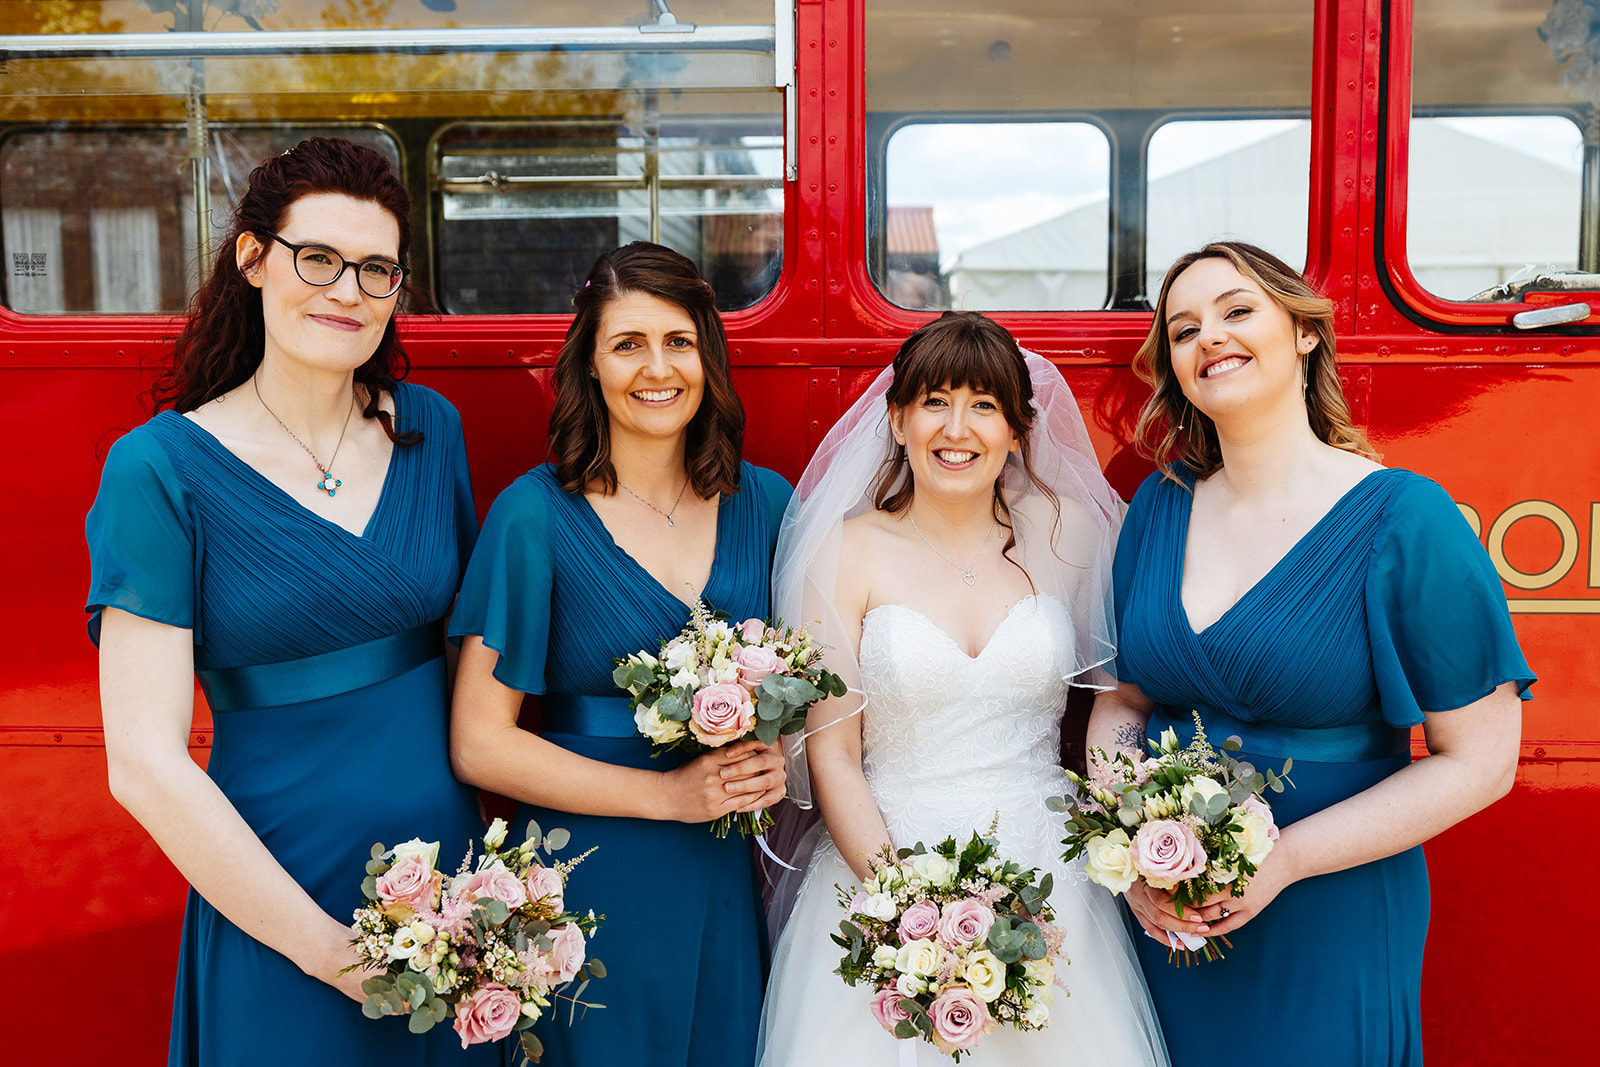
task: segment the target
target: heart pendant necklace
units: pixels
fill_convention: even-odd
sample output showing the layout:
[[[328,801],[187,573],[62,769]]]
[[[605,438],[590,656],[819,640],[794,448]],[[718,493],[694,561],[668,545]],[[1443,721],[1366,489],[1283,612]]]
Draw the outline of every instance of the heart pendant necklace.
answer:
[[[908,513],[908,518],[913,529],[926,546],[943,560],[961,572],[963,581],[970,587],[975,585],[977,578],[975,571],[976,564],[981,557],[983,550],[998,524],[992,523],[971,563],[964,567],[952,560],[931,543],[917,524],[913,516]]]

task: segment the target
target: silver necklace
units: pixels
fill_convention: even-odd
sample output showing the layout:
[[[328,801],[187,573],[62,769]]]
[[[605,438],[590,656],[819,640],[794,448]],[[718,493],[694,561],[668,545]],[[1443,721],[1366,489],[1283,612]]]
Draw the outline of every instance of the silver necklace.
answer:
[[[637,500],[666,518],[669,527],[675,526],[673,514],[677,510],[691,479],[687,477],[670,511],[664,511],[622,483],[618,479],[618,485]]]
[[[356,405],[354,390],[352,390],[352,400],[339,438],[332,456],[328,464],[324,465],[308,445],[304,443],[265,402],[260,393],[257,379],[253,375],[251,380],[259,401],[264,409],[280,426],[310,457],[322,475],[322,479],[317,486],[318,490],[324,491],[331,497],[335,496],[337,489],[342,486],[342,481],[333,476],[331,468],[336,460]]]
[[[908,518],[913,529],[928,548],[946,562],[961,572],[963,581],[969,586],[974,586],[977,579],[974,569],[998,523],[992,522],[971,563],[965,567],[952,560],[931,543],[918,526],[914,518],[908,513]]]

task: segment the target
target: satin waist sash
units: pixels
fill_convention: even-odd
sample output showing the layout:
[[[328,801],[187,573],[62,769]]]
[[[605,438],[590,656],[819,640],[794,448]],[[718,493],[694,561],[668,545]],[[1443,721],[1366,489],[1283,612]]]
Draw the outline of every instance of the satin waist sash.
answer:
[[[1199,707],[1198,711],[1209,741],[1216,747],[1230,735],[1240,736],[1243,750],[1253,755],[1321,763],[1353,763],[1395,757],[1409,752],[1409,732],[1383,723],[1362,723],[1330,728],[1298,728],[1263,722],[1249,722],[1213,708]],[[1189,709],[1158,705],[1151,717],[1149,730],[1157,735],[1166,728],[1175,728],[1181,746],[1193,738],[1194,724]]]
[[[213,713],[292,705],[335,696],[390,680],[444,654],[442,621],[433,621],[403,632],[330,652],[292,660],[222,669],[204,669],[196,671]]]
[[[630,698],[625,696],[605,697],[582,694],[548,693],[542,697],[541,716],[541,731],[597,737],[617,738],[638,736]]]

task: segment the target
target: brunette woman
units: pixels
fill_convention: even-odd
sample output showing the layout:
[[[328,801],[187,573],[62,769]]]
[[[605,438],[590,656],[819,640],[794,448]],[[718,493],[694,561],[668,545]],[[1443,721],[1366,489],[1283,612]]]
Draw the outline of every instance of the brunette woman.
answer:
[[[448,689],[441,629],[476,531],[460,423],[454,408],[429,389],[400,383],[407,365],[396,338],[395,309],[405,285],[410,213],[408,194],[379,153],[341,139],[312,139],[262,164],[251,175],[212,277],[200,288],[158,394],[168,408],[113,446],[87,527],[93,569],[90,632],[100,643],[101,689],[111,789],[192,884],[185,920],[169,1057],[171,1064],[384,1063],[497,1062],[500,1050],[483,1045],[465,1054],[447,1027],[420,1038],[399,1018],[364,1019],[349,923],[371,846],[417,837],[442,843],[446,867],[480,829],[473,793],[452,778],[447,756]],[[212,709],[214,741],[206,771],[187,751],[196,672]]]
[[[1250,245],[1218,242],[1180,259],[1168,272],[1136,367],[1155,389],[1139,420],[1138,435],[1161,468],[1140,489],[1126,518],[1115,567],[1121,688],[1098,697],[1090,723],[1089,744],[1135,751],[1169,727],[1187,744],[1197,709],[1211,738],[1241,737],[1243,758],[1264,769],[1293,758],[1293,789],[1269,796],[1282,834],[1241,897],[1223,893],[1179,918],[1168,896],[1137,881],[1127,896],[1148,937],[1136,938],[1175,1066],[1190,1067],[1268,1056],[1304,1067],[1421,1063],[1419,986],[1430,899],[1421,843],[1506,793],[1516,769],[1521,705],[1534,678],[1518,648],[1496,570],[1446,492],[1426,477],[1381,466],[1351,419],[1336,373],[1331,304],[1281,261]],[[1229,937],[1225,960],[1183,969],[1168,962],[1167,931]],[[1408,736],[1423,725],[1431,757],[1412,763]]]
[[[731,386],[726,339],[710,289],[688,259],[662,246],[637,242],[600,257],[574,299],[576,315],[557,361],[550,444],[557,459],[522,476],[496,499],[468,571],[450,633],[463,639],[452,730],[453,756],[459,777],[521,801],[513,834],[531,820],[571,830],[574,849],[598,848],[570,876],[568,901],[606,916],[591,948],[609,970],[592,995],[607,1006],[569,1024],[571,1005],[564,1002],[537,1025],[547,1064],[647,1067],[747,1067],[752,1062],[762,983],[761,916],[748,843],[735,834],[720,840],[705,824],[723,815],[766,808],[783,796],[782,754],[745,741],[688,762],[652,755],[612,677],[615,658],[658,647],[682,629],[697,598],[737,619],[769,615],[769,564],[790,488],[777,475],[739,460],[745,414]],[[517,726],[523,695],[543,694],[540,733]]]

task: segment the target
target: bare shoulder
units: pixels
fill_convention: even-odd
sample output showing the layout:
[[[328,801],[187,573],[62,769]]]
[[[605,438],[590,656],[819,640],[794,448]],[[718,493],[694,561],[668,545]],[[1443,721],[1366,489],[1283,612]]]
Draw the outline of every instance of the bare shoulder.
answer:
[[[1385,469],[1381,463],[1357,453],[1326,446],[1319,455],[1320,479],[1336,497],[1342,496],[1373,472]]]

